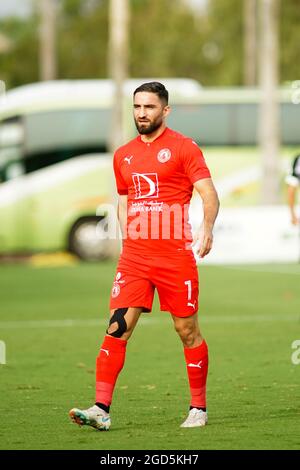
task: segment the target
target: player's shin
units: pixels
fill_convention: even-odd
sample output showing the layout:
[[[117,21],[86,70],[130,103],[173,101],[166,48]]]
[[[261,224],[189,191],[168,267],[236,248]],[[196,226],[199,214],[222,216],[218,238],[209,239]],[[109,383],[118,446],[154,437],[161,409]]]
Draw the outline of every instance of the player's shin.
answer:
[[[122,369],[125,361],[125,358],[127,341],[122,339],[106,335],[103,343],[100,349],[96,362],[96,404],[101,407],[106,411],[109,412],[109,408],[111,403],[114,389],[118,376]]]
[[[191,408],[200,408],[204,410],[206,409],[206,385],[208,369],[208,347],[204,339],[200,345],[194,348],[184,348],[184,352],[186,363],[190,389],[191,399],[190,404]]]

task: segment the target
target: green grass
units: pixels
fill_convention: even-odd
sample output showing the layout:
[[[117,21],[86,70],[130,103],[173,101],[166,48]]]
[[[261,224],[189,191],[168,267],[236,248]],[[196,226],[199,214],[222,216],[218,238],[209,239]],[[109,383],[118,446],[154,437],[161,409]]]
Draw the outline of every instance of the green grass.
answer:
[[[114,263],[92,264],[81,264],[75,267],[37,268],[26,266],[0,266],[0,339],[6,343],[7,364],[0,366],[0,404],[1,412],[0,449],[171,449],[300,449],[300,365],[292,365],[291,358],[293,341],[300,338],[300,303],[299,294],[300,266],[293,265],[224,267],[204,266],[200,269],[201,289],[200,323],[210,349],[210,364],[208,388],[209,425],[205,428],[185,429],[178,427],[186,415],[189,397],[182,348],[167,313],[159,313],[156,301],[153,313],[142,319],[129,343],[126,364],[117,384],[111,413],[113,425],[109,433],[101,433],[89,428],[80,428],[69,422],[68,411],[72,406],[89,407],[94,401],[94,365],[107,320],[109,292],[114,271]],[[63,326],[62,320],[73,319],[73,324]]]

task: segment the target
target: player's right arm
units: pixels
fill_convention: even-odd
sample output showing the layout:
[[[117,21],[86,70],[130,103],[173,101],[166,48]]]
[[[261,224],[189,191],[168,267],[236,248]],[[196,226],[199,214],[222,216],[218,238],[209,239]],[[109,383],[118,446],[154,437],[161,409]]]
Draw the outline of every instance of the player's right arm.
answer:
[[[118,157],[118,152],[117,150],[114,156],[113,165],[116,183],[117,191],[119,196],[118,201],[117,215],[119,222],[123,241],[126,237],[127,229],[127,210],[128,188],[126,183],[120,170],[120,161]]]
[[[126,195],[119,195],[118,204],[118,209],[117,213],[123,240],[126,238],[127,215],[127,202],[128,196]]]

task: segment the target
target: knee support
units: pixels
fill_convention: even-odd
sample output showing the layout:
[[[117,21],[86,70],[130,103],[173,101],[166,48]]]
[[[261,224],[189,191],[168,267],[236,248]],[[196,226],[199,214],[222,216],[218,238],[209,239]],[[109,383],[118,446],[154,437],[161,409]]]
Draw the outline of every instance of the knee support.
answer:
[[[127,331],[127,325],[126,321],[124,317],[127,312],[128,308],[117,308],[114,313],[110,319],[109,325],[110,327],[113,323],[117,323],[118,327],[117,330],[112,333],[108,333],[109,327],[106,331],[107,334],[114,337],[119,338]]]

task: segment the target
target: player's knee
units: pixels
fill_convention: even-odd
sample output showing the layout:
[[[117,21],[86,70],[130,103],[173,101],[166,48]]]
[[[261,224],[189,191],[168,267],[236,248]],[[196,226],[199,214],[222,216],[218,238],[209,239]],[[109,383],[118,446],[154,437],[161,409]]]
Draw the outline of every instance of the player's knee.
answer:
[[[190,328],[185,328],[181,330],[180,333],[179,332],[181,338],[184,343],[189,343],[193,342],[195,334],[195,332]]]
[[[190,322],[186,321],[177,321],[174,326],[176,331],[180,336],[184,336],[188,335],[192,333],[194,329],[194,327]]]
[[[199,333],[198,329],[193,326],[195,325],[189,324],[185,324],[183,325],[176,325],[175,327],[176,331],[180,337],[180,338],[182,342],[185,347],[193,347],[193,346],[197,340],[199,335]]]
[[[127,324],[125,319],[125,315],[127,312],[128,308],[117,308],[110,319],[109,326],[106,332],[109,335],[120,339],[127,330]]]

